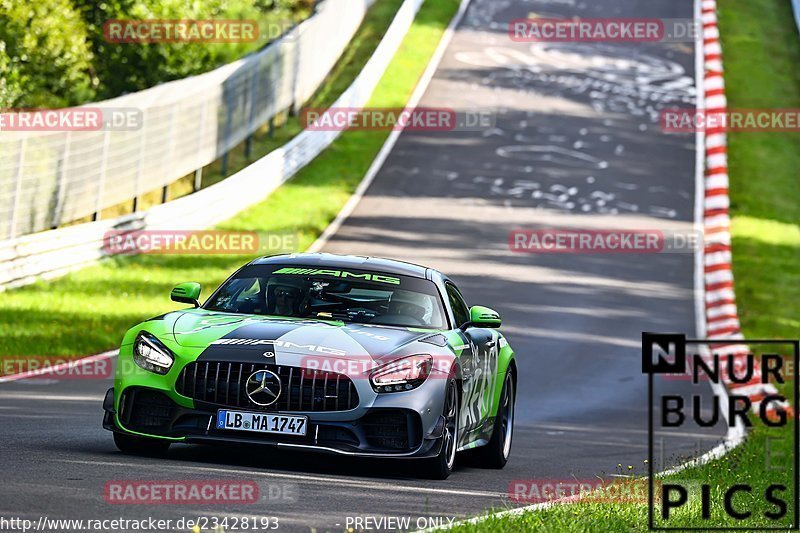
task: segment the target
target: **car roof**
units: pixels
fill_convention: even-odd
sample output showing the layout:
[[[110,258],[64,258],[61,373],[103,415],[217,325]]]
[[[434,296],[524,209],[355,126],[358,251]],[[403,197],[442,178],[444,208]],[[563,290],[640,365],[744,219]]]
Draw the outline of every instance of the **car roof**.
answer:
[[[326,253],[294,253],[261,257],[252,261],[250,265],[267,264],[293,265],[326,268],[347,268],[365,270],[373,270],[379,272],[422,278],[431,279],[431,274],[441,274],[434,270],[427,267],[397,260],[365,256],[345,255]]]

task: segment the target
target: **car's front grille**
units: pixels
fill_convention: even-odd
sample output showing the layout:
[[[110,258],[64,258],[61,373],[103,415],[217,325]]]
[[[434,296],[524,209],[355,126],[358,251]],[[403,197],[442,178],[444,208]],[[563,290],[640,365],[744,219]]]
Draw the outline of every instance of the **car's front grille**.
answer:
[[[199,361],[191,363],[184,367],[176,382],[177,392],[198,402],[203,402],[219,406],[266,410],[301,411],[340,411],[354,409],[358,404],[359,400],[355,385],[346,375],[332,372],[324,372],[294,367],[234,362]],[[247,395],[245,386],[249,375],[260,370],[270,370],[279,376],[281,383],[281,393],[275,403],[266,407],[259,406],[251,401]]]

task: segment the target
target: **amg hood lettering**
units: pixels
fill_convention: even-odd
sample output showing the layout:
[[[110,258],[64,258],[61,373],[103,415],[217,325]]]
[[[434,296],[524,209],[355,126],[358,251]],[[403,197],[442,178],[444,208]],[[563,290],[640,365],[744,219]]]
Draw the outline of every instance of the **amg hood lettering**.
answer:
[[[251,339],[229,338],[223,338],[212,342],[209,344],[216,345],[251,345],[272,344],[275,342],[271,340],[261,339]]]
[[[365,280],[396,285],[400,285],[400,278],[374,273],[365,273],[359,274],[342,270],[319,269],[311,268],[297,268],[287,267],[274,271],[273,274],[303,275],[326,276],[345,278],[360,278]]]
[[[293,348],[312,352],[323,353],[331,355],[347,355],[344,350],[312,344],[299,344],[288,341],[264,339],[228,338],[222,338],[210,343],[212,345],[246,345],[250,346],[261,345],[272,345],[289,349]]]
[[[274,342],[276,346],[287,348],[291,348],[304,349],[313,352],[324,353],[332,355],[346,355],[346,351],[334,348],[317,345],[305,345],[293,343],[294,342],[276,340]]]

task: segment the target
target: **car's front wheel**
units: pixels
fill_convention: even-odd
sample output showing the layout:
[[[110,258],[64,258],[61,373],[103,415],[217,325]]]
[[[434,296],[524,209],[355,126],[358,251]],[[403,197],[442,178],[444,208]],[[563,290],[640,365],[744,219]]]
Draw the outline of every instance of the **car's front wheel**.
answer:
[[[121,452],[134,455],[160,455],[166,452],[170,446],[170,442],[166,440],[156,439],[114,432],[113,437],[116,446]]]
[[[506,373],[497,414],[495,420],[491,439],[488,444],[477,450],[483,464],[491,468],[504,468],[510,455],[513,428],[515,401],[514,380],[510,371]]]
[[[442,480],[447,479],[452,472],[454,467],[458,437],[459,425],[458,421],[459,405],[458,391],[455,380],[451,378],[448,382],[446,387],[443,414],[445,421],[445,426],[443,431],[441,448],[437,457],[426,460],[426,472],[430,478]]]

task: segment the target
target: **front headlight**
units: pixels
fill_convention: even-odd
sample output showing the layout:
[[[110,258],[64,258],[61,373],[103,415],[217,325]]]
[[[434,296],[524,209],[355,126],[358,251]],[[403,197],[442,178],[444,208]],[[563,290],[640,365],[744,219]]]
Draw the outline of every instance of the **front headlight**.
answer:
[[[154,336],[146,332],[142,331],[137,335],[133,348],[133,358],[137,365],[146,370],[159,374],[166,374],[174,363],[174,357],[171,351],[165,346]]]
[[[425,354],[404,357],[381,366],[372,372],[370,380],[373,389],[377,392],[399,392],[413,389],[423,384],[431,372],[433,361],[432,356]]]

